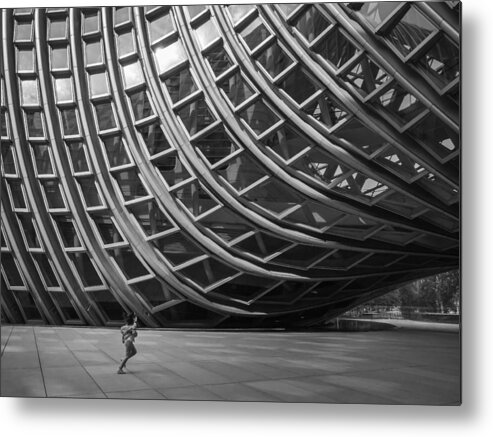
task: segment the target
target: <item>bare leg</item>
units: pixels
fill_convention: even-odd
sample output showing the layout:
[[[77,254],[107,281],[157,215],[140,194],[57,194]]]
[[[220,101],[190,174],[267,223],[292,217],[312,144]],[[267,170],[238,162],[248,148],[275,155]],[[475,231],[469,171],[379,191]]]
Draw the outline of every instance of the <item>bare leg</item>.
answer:
[[[125,373],[123,369],[126,365],[127,361],[134,356],[137,352],[135,347],[133,343],[129,343],[126,347],[127,354],[126,355],[122,360],[118,369],[118,374]]]

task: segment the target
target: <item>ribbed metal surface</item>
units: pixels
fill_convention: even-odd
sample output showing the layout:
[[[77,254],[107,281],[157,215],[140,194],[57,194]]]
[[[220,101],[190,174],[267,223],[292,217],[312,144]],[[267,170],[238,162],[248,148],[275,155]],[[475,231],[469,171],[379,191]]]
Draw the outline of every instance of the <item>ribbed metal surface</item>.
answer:
[[[36,9],[2,9],[1,145],[2,155],[2,318],[11,323],[118,324],[124,311],[135,311],[147,326],[195,326],[200,327],[308,325],[333,316],[409,280],[458,267],[459,260],[460,6],[457,2],[431,3],[381,3],[294,5]]]

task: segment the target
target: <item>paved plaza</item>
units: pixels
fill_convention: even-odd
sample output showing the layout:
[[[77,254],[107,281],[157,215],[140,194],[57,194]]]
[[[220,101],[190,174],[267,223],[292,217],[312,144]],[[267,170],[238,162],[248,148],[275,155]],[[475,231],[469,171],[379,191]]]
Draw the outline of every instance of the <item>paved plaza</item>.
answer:
[[[1,395],[20,397],[56,397],[189,400],[399,404],[454,405],[460,404],[460,342],[457,326],[434,329],[426,324],[408,323],[394,330],[364,332],[202,331],[140,330],[136,345],[139,353],[128,362],[129,374],[119,375],[115,372],[123,352],[119,330],[107,328],[8,326],[1,327]]]

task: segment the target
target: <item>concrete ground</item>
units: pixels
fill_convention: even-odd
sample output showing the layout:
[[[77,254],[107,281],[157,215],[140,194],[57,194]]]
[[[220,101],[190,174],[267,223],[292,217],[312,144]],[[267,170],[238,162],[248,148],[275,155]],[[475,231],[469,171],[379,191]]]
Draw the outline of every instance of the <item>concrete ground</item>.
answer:
[[[1,327],[1,395],[13,397],[56,397],[241,401],[454,405],[460,404],[460,346],[458,330],[437,330],[425,325],[411,326],[415,323],[387,331],[355,332],[289,332],[140,330],[137,342],[138,355],[128,362],[129,374],[119,375],[115,373],[123,351],[119,330],[106,328],[7,326]]]

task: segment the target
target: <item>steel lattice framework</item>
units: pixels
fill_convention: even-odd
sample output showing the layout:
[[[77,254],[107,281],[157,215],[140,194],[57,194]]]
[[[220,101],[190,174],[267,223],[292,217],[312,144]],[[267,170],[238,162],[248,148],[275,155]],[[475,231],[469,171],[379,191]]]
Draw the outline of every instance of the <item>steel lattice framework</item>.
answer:
[[[2,320],[13,323],[82,324],[98,325],[119,323],[123,311],[135,311],[147,326],[193,326],[202,327],[311,325],[414,279],[459,267],[460,3],[451,1],[440,3],[353,3],[95,8],[2,9],[1,63],[1,207]]]

